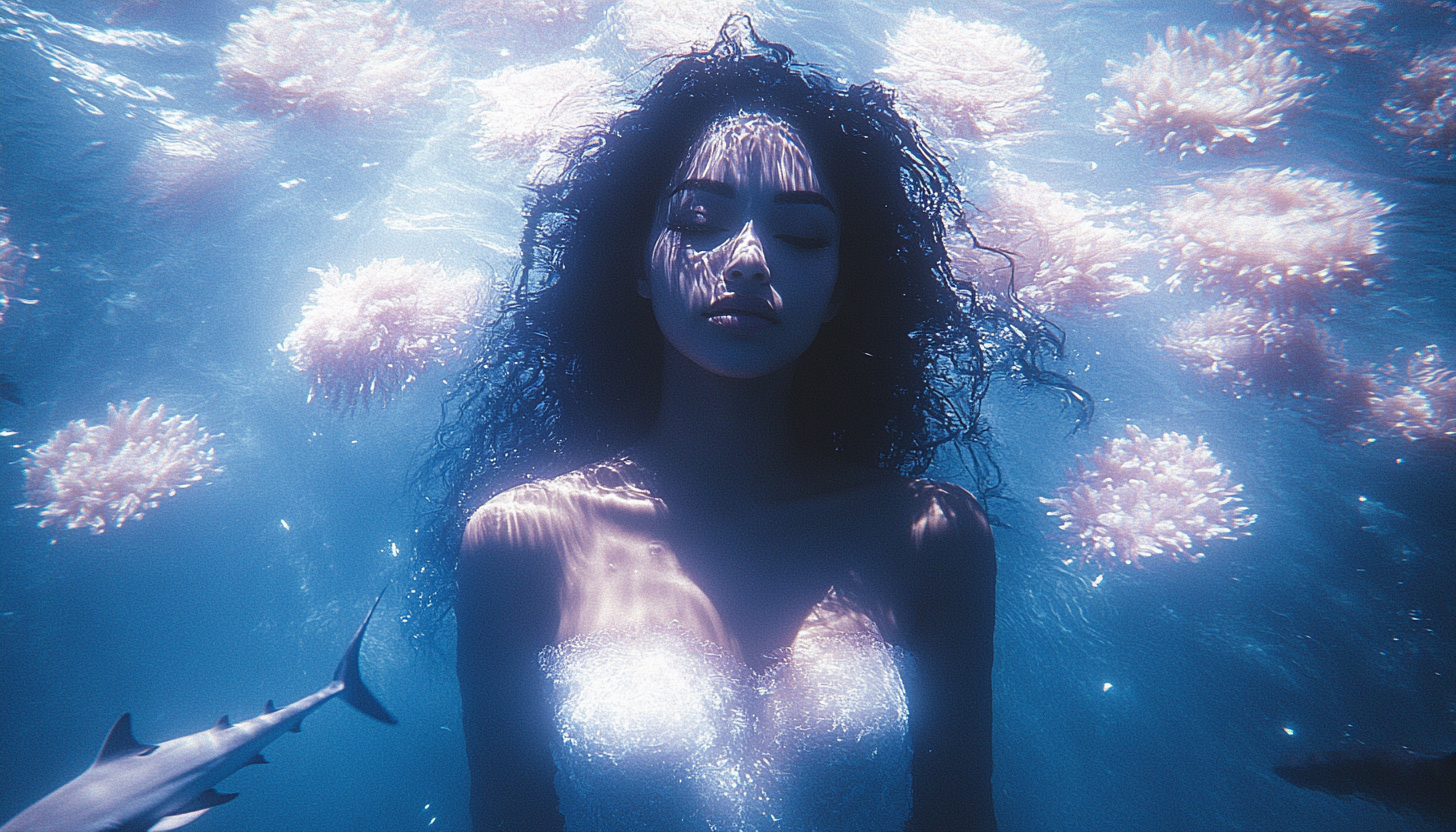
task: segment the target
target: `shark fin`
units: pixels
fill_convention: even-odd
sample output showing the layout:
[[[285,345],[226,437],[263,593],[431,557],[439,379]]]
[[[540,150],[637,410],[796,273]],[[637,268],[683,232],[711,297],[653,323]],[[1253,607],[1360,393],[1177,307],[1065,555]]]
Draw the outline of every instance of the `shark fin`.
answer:
[[[117,720],[110,731],[93,765],[100,765],[125,756],[139,756],[155,750],[158,746],[141,744],[133,737],[130,713],[124,713]]]
[[[191,823],[199,818],[210,809],[228,802],[237,797],[238,793],[219,793],[212,789],[207,789],[175,813],[166,816],[150,828],[147,832],[165,832],[176,829]]]
[[[251,765],[266,764],[269,762],[260,753],[255,755],[243,765]]]
[[[222,715],[212,728],[214,730],[225,730],[233,727],[227,715]]]
[[[263,714],[267,714],[274,713],[277,709],[274,704],[273,700],[269,699],[265,704],[265,706],[263,710]]]
[[[360,647],[365,630],[382,597],[382,592],[361,624],[340,661],[333,680],[343,683],[344,687],[340,695],[347,703],[367,716],[388,724],[397,724],[397,721],[372,694],[364,685],[360,676],[358,663]]]
[[[291,725],[288,729],[289,732],[296,733],[301,733],[301,725],[302,719],[300,718]]]

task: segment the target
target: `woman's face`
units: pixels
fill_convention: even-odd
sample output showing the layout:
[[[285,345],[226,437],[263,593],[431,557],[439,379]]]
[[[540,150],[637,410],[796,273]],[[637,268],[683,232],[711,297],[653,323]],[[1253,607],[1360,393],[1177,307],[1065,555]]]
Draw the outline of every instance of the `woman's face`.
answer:
[[[649,244],[647,279],[639,284],[639,293],[651,299],[656,319],[667,341],[683,355],[713,373],[734,378],[757,378],[787,367],[808,349],[822,324],[834,315],[837,305],[833,299],[839,264],[839,221],[837,207],[795,127],[755,112],[725,118],[710,125],[679,168],[658,207]]]

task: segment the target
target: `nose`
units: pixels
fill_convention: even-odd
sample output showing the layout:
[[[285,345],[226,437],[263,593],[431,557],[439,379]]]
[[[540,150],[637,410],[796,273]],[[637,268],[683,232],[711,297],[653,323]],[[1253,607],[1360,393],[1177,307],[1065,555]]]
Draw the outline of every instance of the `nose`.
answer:
[[[749,220],[738,234],[727,243],[728,258],[723,270],[724,281],[731,289],[734,284],[760,284],[769,282],[770,274],[761,240],[754,230],[753,221]]]

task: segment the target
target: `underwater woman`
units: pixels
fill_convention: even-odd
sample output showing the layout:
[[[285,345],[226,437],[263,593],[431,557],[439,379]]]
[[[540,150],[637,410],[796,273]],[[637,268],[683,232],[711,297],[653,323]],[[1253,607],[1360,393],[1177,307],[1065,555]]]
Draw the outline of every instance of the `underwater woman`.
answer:
[[[980,346],[965,300],[953,287],[942,238],[957,192],[945,168],[879,85],[847,86],[792,62],[787,48],[758,40],[746,18],[734,16],[711,51],[678,58],[631,108],[582,144],[557,182],[538,188],[528,211],[520,284],[457,396],[441,437],[453,492],[445,513],[467,520],[455,570],[458,664],[476,829],[991,830],[991,682],[996,564],[990,527],[978,502],[960,486],[920,479],[942,447],[972,435],[979,392]]]

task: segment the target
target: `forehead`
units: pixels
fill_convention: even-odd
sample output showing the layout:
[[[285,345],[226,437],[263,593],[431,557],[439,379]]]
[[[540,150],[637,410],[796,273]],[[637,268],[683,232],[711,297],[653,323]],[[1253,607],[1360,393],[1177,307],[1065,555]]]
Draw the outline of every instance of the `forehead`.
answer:
[[[712,122],[690,152],[676,175],[676,182],[691,179],[706,179],[724,182],[735,187],[758,187],[781,191],[823,191],[822,182],[798,130],[785,122],[762,113],[741,113]]]

